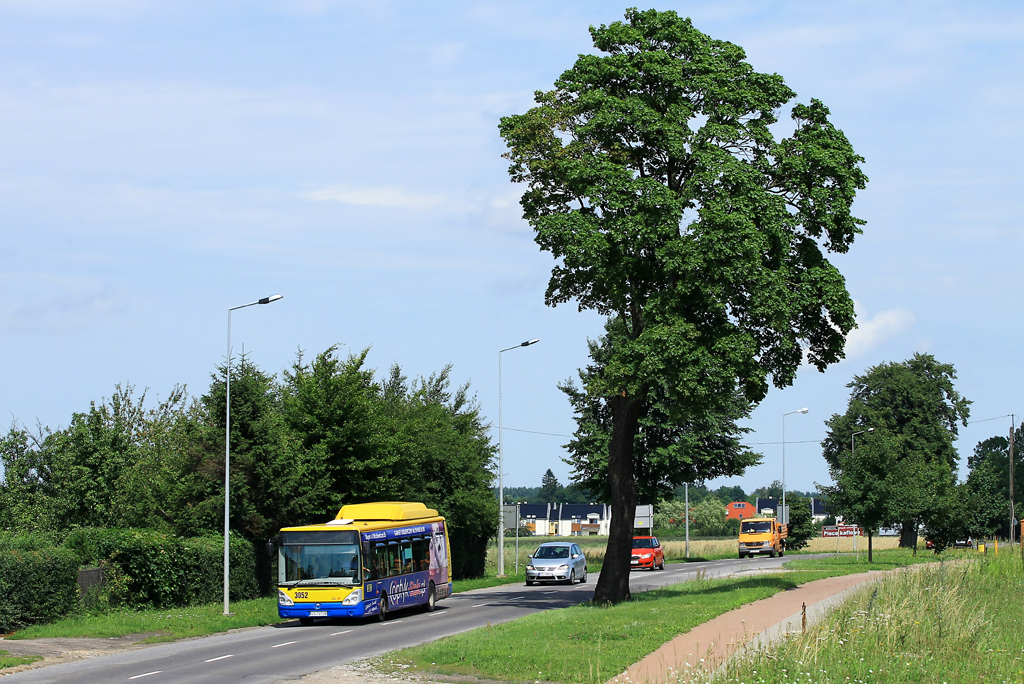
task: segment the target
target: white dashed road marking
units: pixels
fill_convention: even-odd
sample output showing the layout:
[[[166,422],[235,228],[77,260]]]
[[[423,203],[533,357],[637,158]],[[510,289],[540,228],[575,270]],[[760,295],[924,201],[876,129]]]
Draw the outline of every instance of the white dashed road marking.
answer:
[[[233,657],[233,653],[228,655],[224,655],[219,657],[209,659],[205,661],[203,661],[208,663],[217,661]]]
[[[330,636],[334,636],[349,633],[353,631],[353,630],[349,629],[351,630],[347,630],[330,634]]]
[[[129,677],[129,680],[132,680],[144,677],[161,673],[163,671],[152,671],[154,672],[150,672]]]
[[[288,641],[290,642],[286,642],[272,646],[272,648],[276,648],[289,645],[290,645],[298,642],[296,641]]]
[[[470,606],[473,607],[480,607],[488,605],[487,603],[480,603],[482,604],[477,604]]]

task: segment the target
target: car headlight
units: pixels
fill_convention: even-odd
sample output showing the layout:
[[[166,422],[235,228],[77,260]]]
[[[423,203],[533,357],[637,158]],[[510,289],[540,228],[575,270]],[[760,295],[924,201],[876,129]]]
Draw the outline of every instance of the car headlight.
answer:
[[[643,559],[647,559],[652,557],[652,554],[648,553],[644,554],[642,556]]]
[[[342,602],[342,606],[351,606],[355,605],[359,603],[361,599],[361,591],[359,588],[355,588]]]
[[[279,605],[286,606],[293,606],[294,602],[283,590],[279,589],[278,592],[278,599]]]
[[[568,564],[563,564],[558,567],[558,570],[566,570],[569,568]]]
[[[535,570],[536,568],[531,564],[529,565],[527,565],[526,568],[528,570]]]

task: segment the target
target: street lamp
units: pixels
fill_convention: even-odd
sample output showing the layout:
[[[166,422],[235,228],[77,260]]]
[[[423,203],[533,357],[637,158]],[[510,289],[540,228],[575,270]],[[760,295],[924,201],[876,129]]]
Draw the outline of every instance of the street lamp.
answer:
[[[852,433],[851,438],[851,457],[855,456],[855,445],[854,440],[855,436],[865,433],[873,433],[876,429],[872,427],[865,430],[863,430]]]
[[[783,414],[782,421],[782,491],[782,505],[783,515],[787,517],[784,524],[788,524],[788,518],[786,504],[785,458],[785,447],[786,443],[785,434],[785,417],[796,413],[805,414],[810,410],[807,407]]]
[[[498,577],[504,577],[504,510],[503,487],[503,444],[502,421],[502,374],[501,353],[523,347],[527,347],[537,343],[539,339],[535,338],[499,351],[499,477],[499,510],[500,516],[498,530]]]
[[[230,576],[229,561],[230,487],[230,382],[231,360],[231,313],[235,310],[259,304],[263,305],[282,299],[284,295],[276,294],[244,305],[228,308],[227,342],[226,387],[225,467],[224,524],[223,592],[223,612],[225,616],[230,615],[229,606],[229,580]]]

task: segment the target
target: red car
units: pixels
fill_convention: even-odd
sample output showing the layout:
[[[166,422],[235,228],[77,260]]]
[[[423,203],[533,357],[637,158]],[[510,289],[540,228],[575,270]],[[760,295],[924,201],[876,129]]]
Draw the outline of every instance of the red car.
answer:
[[[636,568],[647,568],[651,570],[660,569],[664,569],[665,564],[664,549],[656,537],[644,537],[638,536],[633,538],[632,546],[631,569]]]

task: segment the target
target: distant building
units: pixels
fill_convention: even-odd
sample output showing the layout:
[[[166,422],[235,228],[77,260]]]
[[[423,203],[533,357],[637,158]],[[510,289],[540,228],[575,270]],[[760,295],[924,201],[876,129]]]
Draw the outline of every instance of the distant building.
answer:
[[[756,499],[755,506],[759,514],[764,515],[772,516],[776,515],[778,506],[781,506],[781,501],[774,498],[759,498]],[[816,523],[820,523],[829,515],[825,508],[824,502],[819,498],[810,498],[812,522]]]
[[[600,503],[584,504],[548,503],[546,504],[519,504],[520,527],[524,527],[537,536],[556,536],[560,537],[581,536],[606,536],[610,534],[611,506]],[[638,528],[636,534],[649,535],[651,506],[641,505],[636,508],[635,524]]]
[[[611,511],[610,506],[603,504],[570,504],[548,503],[546,504],[520,504],[520,524],[538,536],[584,536],[609,535]]]
[[[779,499],[757,497],[755,501],[755,508],[758,515],[765,516],[775,516],[777,512],[777,507],[782,504]]]
[[[744,519],[757,517],[757,509],[754,504],[744,501],[735,501],[728,504],[726,508],[726,519]]]

